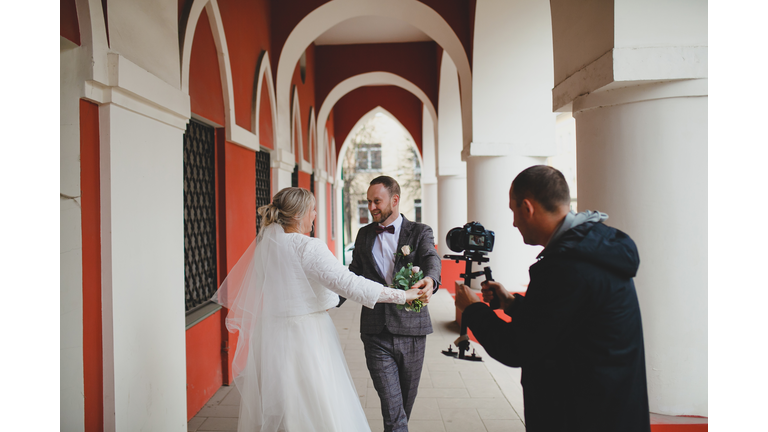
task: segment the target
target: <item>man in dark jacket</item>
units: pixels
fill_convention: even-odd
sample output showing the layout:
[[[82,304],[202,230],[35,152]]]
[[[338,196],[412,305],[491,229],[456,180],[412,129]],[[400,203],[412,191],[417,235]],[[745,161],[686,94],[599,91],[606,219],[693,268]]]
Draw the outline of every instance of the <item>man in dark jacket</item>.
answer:
[[[522,368],[526,428],[529,432],[544,431],[650,431],[650,424],[641,316],[633,280],[639,265],[638,249],[628,235],[602,223],[608,215],[589,211],[577,214],[569,211],[570,193],[563,175],[556,169],[541,165],[527,168],[514,179],[510,190],[510,208],[514,214],[514,224],[520,231],[526,244],[546,246],[529,270],[530,282],[525,296],[512,295],[498,282],[484,282],[482,292],[485,301],[497,297],[505,313],[513,319],[510,323],[505,322],[463,284],[456,283],[456,306],[463,312],[462,319],[491,357],[509,366]]]

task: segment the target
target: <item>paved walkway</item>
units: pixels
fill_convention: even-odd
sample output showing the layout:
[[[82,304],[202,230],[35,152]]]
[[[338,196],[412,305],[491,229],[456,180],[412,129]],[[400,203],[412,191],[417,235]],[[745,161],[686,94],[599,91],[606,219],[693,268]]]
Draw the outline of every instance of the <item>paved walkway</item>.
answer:
[[[522,392],[519,369],[506,367],[488,356],[479,344],[471,343],[478,355],[483,356],[484,362],[471,362],[444,356],[441,352],[458,337],[459,329],[455,322],[455,310],[452,297],[446,289],[441,289],[432,298],[429,306],[434,330],[427,338],[427,349],[420,387],[409,424],[410,432],[431,431],[493,431],[524,432]],[[372,432],[379,432],[383,430],[380,402],[365,364],[363,346],[359,336],[360,305],[348,300],[342,307],[330,312],[338,331],[348,365],[370,425]],[[188,431],[236,431],[240,397],[235,387],[223,386],[188,424]]]

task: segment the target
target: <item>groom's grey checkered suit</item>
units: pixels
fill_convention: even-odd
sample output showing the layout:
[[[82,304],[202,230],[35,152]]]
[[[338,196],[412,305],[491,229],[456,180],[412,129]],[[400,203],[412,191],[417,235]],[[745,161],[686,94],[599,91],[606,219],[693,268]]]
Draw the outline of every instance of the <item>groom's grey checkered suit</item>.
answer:
[[[367,365],[380,398],[385,431],[407,431],[407,424],[416,395],[423,365],[426,335],[433,332],[427,305],[420,313],[398,310],[394,304],[377,304],[373,309],[363,308],[361,314],[361,338],[364,342]],[[433,278],[435,292],[440,284],[441,261],[435,249],[432,231],[428,225],[409,221],[403,216],[397,251],[401,251],[403,246],[410,245],[412,252],[406,256],[396,256],[393,273],[409,263],[421,268],[425,276]],[[372,251],[376,235],[376,222],[359,229],[349,270],[372,280],[386,285],[385,280],[378,273]]]

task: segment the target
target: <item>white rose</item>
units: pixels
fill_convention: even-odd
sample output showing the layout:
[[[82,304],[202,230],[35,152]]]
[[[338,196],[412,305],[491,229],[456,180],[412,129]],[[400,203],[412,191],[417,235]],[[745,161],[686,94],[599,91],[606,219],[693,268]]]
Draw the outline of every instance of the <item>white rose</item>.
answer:
[[[410,254],[411,253],[411,249],[409,245],[406,245],[402,247],[401,250],[404,256],[406,256]]]
[[[420,270],[420,267],[416,266],[413,266],[412,268],[412,272],[413,274],[417,274]]]

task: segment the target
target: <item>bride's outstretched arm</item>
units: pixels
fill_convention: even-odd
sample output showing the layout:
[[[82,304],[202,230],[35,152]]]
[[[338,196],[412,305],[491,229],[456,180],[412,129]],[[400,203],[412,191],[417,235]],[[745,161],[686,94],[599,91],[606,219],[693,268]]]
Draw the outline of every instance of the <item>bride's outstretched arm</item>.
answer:
[[[406,291],[389,288],[351,272],[338,261],[325,244],[315,239],[308,242],[301,254],[302,265],[307,276],[317,281],[335,293],[359,303],[369,308],[373,308],[376,303],[390,303],[403,304],[408,300]]]

